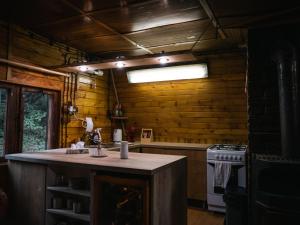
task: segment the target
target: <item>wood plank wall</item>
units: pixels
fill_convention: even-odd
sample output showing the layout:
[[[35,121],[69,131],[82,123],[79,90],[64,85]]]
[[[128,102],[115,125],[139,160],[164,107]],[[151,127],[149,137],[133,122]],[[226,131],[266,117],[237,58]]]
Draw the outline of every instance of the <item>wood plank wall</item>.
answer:
[[[68,46],[53,43],[41,36],[34,34],[34,39],[31,32],[22,28],[15,26],[12,27],[10,36],[11,46],[10,51],[8,48],[8,26],[5,22],[0,22],[0,57],[5,58],[9,57],[11,59],[42,66],[44,67],[60,65],[64,63],[64,59],[63,54],[66,53]],[[109,141],[111,134],[111,127],[110,120],[107,119],[106,114],[108,108],[107,99],[108,87],[107,77],[106,73],[104,76],[95,78],[96,88],[92,88],[89,84],[78,83],[77,104],[79,108],[79,112],[78,117],[83,118],[88,117],[92,117],[95,123],[95,127],[102,127],[103,129],[104,141]],[[61,92],[61,96],[63,96],[63,77],[51,76],[21,69],[12,68],[10,75],[7,75],[7,66],[0,64],[0,81],[3,81],[13,83],[54,90]],[[68,145],[83,134],[84,130],[81,127],[81,121],[73,120],[68,124],[67,137]],[[70,48],[67,50],[74,54],[79,53],[77,49]]]
[[[209,77],[205,79],[139,84],[129,84],[125,72],[120,70],[116,70],[116,83],[119,94],[120,101],[124,106],[127,116],[129,117],[128,124],[131,125],[135,124],[138,128],[153,128],[155,141],[183,142],[192,143],[247,143],[247,109],[246,96],[244,92],[245,83],[246,59],[244,55],[240,53],[230,54],[199,57],[199,61],[208,62],[209,72]]]

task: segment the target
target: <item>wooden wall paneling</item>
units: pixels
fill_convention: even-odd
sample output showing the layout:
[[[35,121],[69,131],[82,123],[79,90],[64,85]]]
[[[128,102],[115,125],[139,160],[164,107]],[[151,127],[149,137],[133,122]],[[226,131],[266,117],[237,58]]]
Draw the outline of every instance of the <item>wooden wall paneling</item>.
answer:
[[[9,164],[10,193],[11,195],[10,204],[13,214],[13,218],[17,220],[20,224],[29,225],[35,224],[36,225],[44,225],[45,219],[45,202],[46,180],[46,167],[42,165],[26,163],[14,162],[10,161]]]
[[[28,35],[30,31],[24,29],[13,25],[13,36],[12,59],[31,64],[36,64],[44,67],[60,65],[64,63],[63,52],[64,54],[69,47],[70,53],[74,54],[80,51],[61,44],[57,45],[52,43],[46,38],[39,36],[33,38]],[[108,77],[105,73],[103,77],[90,78],[95,81],[95,89],[90,85],[78,83],[78,89],[76,99],[76,104],[78,105],[79,111],[78,117],[83,118],[88,117],[92,117],[94,121],[94,126],[103,128],[103,138],[106,142],[110,141],[110,121],[106,116],[108,108],[107,98],[108,92]],[[0,65],[0,80],[10,83],[23,85],[60,91],[62,99],[61,103],[63,104],[66,100],[66,96],[63,95],[64,81],[62,77],[52,76],[41,74],[31,71],[18,68],[12,68],[12,73],[9,79],[6,81],[6,66],[1,64]],[[68,124],[67,145],[68,146],[73,142],[83,135],[84,131],[80,122],[76,120],[72,117],[72,121]],[[7,24],[1,22],[0,31],[0,57],[6,57],[6,48]],[[59,137],[65,137],[64,131],[59,131],[64,133]]]
[[[120,102],[123,104],[126,115],[129,117],[128,124],[135,124],[140,128],[145,127],[152,128],[154,133],[154,141],[186,142],[203,143],[247,143],[247,105],[246,96],[244,92],[245,84],[245,74],[246,68],[244,55],[240,53],[227,54],[207,56],[198,56],[200,61],[208,62],[209,76],[205,79],[175,81],[138,84],[129,84],[124,70],[116,70],[116,83],[120,98]]]
[[[7,56],[8,50],[7,52],[8,38],[7,31],[8,31],[6,27],[0,22],[0,47],[1,45],[0,52],[0,57],[2,58],[6,58]],[[0,65],[0,80],[5,79],[6,79],[7,67],[5,65],[1,64]]]

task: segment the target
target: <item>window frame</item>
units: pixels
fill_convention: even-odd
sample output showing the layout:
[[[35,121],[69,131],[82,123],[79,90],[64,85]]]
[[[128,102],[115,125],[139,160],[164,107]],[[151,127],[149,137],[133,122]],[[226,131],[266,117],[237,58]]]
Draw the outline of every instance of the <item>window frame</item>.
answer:
[[[24,86],[26,85],[13,84],[4,81],[0,81],[0,88],[7,89],[8,91],[7,104],[6,125],[5,127],[4,156],[0,156],[0,162],[6,161],[5,154],[22,153],[23,129],[24,108],[23,95],[22,97],[24,91],[37,92],[41,92],[49,95],[52,100],[48,104],[49,104],[48,131],[51,129],[51,132],[47,132],[47,148],[59,148],[60,127],[61,107],[61,91],[45,89],[44,88],[34,87]]]

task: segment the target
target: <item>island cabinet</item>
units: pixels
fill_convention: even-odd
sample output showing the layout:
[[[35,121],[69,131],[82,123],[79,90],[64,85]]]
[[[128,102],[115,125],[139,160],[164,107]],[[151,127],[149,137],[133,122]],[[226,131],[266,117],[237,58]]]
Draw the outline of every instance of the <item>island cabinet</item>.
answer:
[[[146,153],[156,154],[175,155],[182,155],[187,156],[188,165],[187,168],[187,186],[188,194],[187,194],[189,201],[197,205],[204,206],[207,198],[207,181],[206,158],[206,150],[199,148],[200,149],[194,148],[181,148],[159,147],[157,146],[153,147],[151,146],[141,147],[141,152]]]
[[[183,156],[172,156],[136,153],[132,152],[127,160],[120,160],[119,153],[112,151],[108,153],[108,157],[102,158],[92,158],[87,155],[66,155],[59,151],[55,153],[27,153],[8,155],[8,159],[11,190],[14,196],[11,200],[13,217],[17,219],[16,224],[31,225],[149,225],[187,225],[187,206],[186,202],[187,192],[186,186],[187,168],[187,158]]]

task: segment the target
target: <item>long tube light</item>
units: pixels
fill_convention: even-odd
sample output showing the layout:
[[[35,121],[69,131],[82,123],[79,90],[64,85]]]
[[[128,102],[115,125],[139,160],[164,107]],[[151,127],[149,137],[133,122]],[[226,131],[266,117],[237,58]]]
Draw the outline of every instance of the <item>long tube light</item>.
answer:
[[[145,69],[133,70],[127,72],[127,76],[129,83],[141,83],[154,82],[165,81],[176,80],[195,79],[204,78],[208,77],[208,73],[207,64],[201,63],[203,64],[195,64],[187,65],[173,66],[158,68]]]

